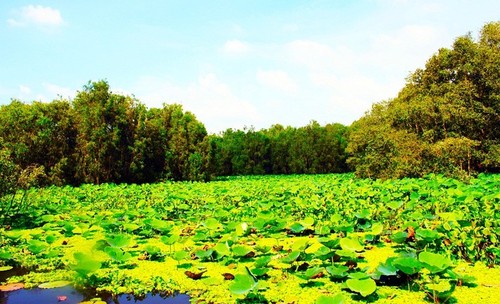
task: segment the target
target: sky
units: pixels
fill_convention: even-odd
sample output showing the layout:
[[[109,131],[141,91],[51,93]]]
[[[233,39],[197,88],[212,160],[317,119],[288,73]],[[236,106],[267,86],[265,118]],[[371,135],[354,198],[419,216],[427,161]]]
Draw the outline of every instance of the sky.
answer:
[[[411,72],[424,67],[427,60],[442,47],[451,47],[455,38],[470,32],[475,39],[484,23],[500,20],[500,1],[494,0],[299,0],[195,1],[147,0],[25,1],[0,1],[0,105],[9,103],[13,98],[28,102],[36,100],[47,102],[60,98],[71,99],[90,81],[107,80],[114,93],[134,96],[148,107],[160,107],[164,104],[179,103],[204,123],[209,133],[218,133],[228,128],[253,127],[258,130],[278,124],[300,127],[314,120],[322,124],[339,122],[348,125],[368,111],[373,103],[396,97]]]

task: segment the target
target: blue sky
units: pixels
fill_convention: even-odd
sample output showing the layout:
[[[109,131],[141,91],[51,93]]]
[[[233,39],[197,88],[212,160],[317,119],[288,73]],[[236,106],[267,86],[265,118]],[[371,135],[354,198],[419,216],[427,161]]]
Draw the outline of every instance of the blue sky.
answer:
[[[339,122],[348,125],[368,111],[372,103],[395,97],[409,73],[424,65],[427,59],[441,47],[450,47],[456,37],[471,32],[474,38],[486,22],[499,20],[500,0],[362,0],[298,1],[290,0],[206,1],[114,0],[102,1],[89,0],[85,1],[0,1],[0,104],[7,104],[13,98],[28,102],[35,100],[50,101],[58,97],[71,98],[90,80],[106,79],[115,93],[132,94],[149,107],[161,107],[162,103],[179,103],[192,112],[204,123],[211,134],[227,129],[253,126],[257,129],[267,128],[276,123],[301,127],[313,119],[321,123]]]

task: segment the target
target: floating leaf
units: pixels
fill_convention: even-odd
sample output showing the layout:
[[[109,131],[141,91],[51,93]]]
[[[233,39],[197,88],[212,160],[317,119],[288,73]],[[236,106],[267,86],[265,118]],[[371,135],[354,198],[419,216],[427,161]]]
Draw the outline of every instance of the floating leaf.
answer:
[[[216,230],[220,228],[221,226],[220,222],[213,218],[208,218],[204,223],[205,227],[206,227],[211,230]]]
[[[327,272],[335,279],[341,279],[347,277],[348,275],[347,271],[349,270],[349,267],[345,266],[337,266],[339,267],[333,266],[330,266],[326,267]]]
[[[296,222],[290,226],[290,231],[295,234],[299,234],[303,232],[303,231],[307,228],[300,223]]]
[[[257,259],[256,259],[254,263],[255,267],[259,268],[260,267],[264,267],[268,265],[268,264],[271,260],[271,256],[264,256]]]
[[[244,257],[251,253],[253,249],[253,248],[249,246],[243,245],[236,245],[232,247],[233,255],[237,257]]]
[[[300,255],[300,252],[298,251],[292,251],[290,254],[281,259],[282,262],[285,263],[290,264],[297,260]]]
[[[299,275],[302,279],[309,280],[318,278],[322,276],[323,268],[318,266],[308,269],[303,273]]]
[[[104,251],[105,252],[114,260],[118,262],[124,262],[128,260],[132,257],[130,253],[126,252],[125,253],[122,249],[114,247],[106,247]]]
[[[229,256],[231,253],[230,249],[227,242],[221,242],[217,244],[216,244],[213,248],[216,252],[219,258],[226,256]]]
[[[446,257],[440,254],[437,254],[429,252],[421,252],[419,255],[419,260],[423,265],[426,268],[432,273],[436,273],[441,272],[445,270],[451,266],[451,261]]]
[[[173,258],[177,261],[180,261],[188,258],[189,257],[189,253],[185,251],[178,251],[173,254]]]
[[[162,236],[160,239],[164,244],[169,245],[174,245],[180,239],[180,235],[178,234],[173,234],[173,235],[166,237],[168,236]]]
[[[432,242],[437,239],[439,238],[439,234],[435,231],[429,229],[425,229],[422,228],[418,229],[417,229],[415,233],[415,238],[418,240],[422,240],[426,242]]]
[[[242,295],[247,293],[251,291],[257,286],[257,282],[250,275],[246,274],[236,274],[232,284],[229,287],[230,292],[237,295]]]
[[[208,270],[203,270],[203,271],[195,273],[196,272],[189,271],[185,271],[185,275],[194,280],[198,280],[202,278],[203,274]]]
[[[419,272],[422,267],[421,263],[415,258],[411,257],[400,257],[402,258],[397,258],[393,260],[392,265],[406,274],[411,275]]]
[[[353,272],[355,273],[350,273],[348,276],[349,278],[354,279],[364,279],[369,278],[368,274],[364,272]]]
[[[13,284],[0,285],[0,291],[4,292],[8,292],[18,290],[24,288],[24,283],[11,283]]]
[[[381,223],[376,223],[372,224],[372,229],[370,233],[374,235],[378,235],[382,234],[384,227],[385,226]]]
[[[29,244],[28,248],[34,255],[41,253],[47,249],[48,248],[48,244],[45,242],[37,240],[31,240],[27,243]]]
[[[5,271],[7,271],[13,269],[13,267],[11,266],[0,266],[0,272]]]
[[[343,250],[351,251],[360,252],[364,250],[364,247],[359,243],[358,239],[348,238],[342,238],[340,241],[340,245]]]
[[[101,268],[101,262],[97,260],[96,260],[91,256],[87,254],[80,252],[76,252],[75,254],[74,252],[74,257],[77,263],[71,267],[72,269],[81,275],[85,276],[90,273],[94,272],[99,269]]]
[[[58,288],[66,286],[72,283],[69,281],[52,281],[54,282],[49,282],[41,284],[38,287],[42,289],[47,289]]]
[[[107,235],[105,239],[108,244],[113,247],[121,248],[129,246],[132,244],[132,238],[130,235],[122,234],[117,234],[115,235]]]
[[[262,267],[260,268],[254,268],[250,271],[257,277],[261,277],[267,274],[270,269],[271,268]]]
[[[403,243],[407,240],[408,236],[408,233],[404,231],[398,231],[391,236],[391,240],[399,244]]]
[[[329,296],[323,295],[319,296],[317,300],[316,299],[316,304],[343,304],[345,301],[345,299],[343,295],[342,294],[338,294],[334,296]]]
[[[368,279],[348,279],[346,282],[347,287],[352,291],[356,292],[361,294],[361,296],[365,297],[375,292],[376,288],[376,284],[374,280],[370,278],[366,278]]]
[[[225,280],[234,280],[235,276],[233,274],[229,273],[223,273],[222,276],[223,276]]]

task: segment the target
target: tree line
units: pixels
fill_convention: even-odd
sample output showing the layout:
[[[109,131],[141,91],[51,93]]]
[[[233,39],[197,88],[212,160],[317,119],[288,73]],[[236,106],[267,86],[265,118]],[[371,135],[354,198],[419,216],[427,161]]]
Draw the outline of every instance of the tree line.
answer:
[[[454,176],[463,177],[480,172],[500,172],[500,22],[494,22],[484,25],[476,42],[469,34],[456,39],[451,49],[442,48],[426,62],[425,69],[418,69],[408,77],[407,83],[395,99],[375,104],[369,113],[351,125],[349,140],[347,151],[350,156],[348,162],[358,176],[387,178],[418,177],[433,172]]]
[[[72,101],[61,99],[46,103],[38,102],[26,103],[16,100],[0,107],[0,195],[20,187],[92,183],[150,183],[165,180],[209,180],[218,176],[260,174],[328,173],[354,171],[358,176],[378,178],[420,177],[432,172],[462,177],[480,172],[500,172],[500,22],[492,22],[484,26],[477,41],[469,34],[456,39],[451,49],[443,48],[430,58],[423,69],[418,69],[408,77],[406,84],[395,99],[374,104],[373,108],[350,126],[335,124],[321,125],[314,121],[303,127],[286,127],[277,125],[261,130],[250,128],[242,130],[229,129],[217,135],[208,135],[204,126],[194,115],[177,104],[166,104],[161,108],[148,108],[135,98],[113,93],[106,81],[88,82]]]
[[[343,172],[347,170],[345,148],[347,143],[345,136],[347,128],[339,124],[329,124],[321,127],[316,121],[302,128],[285,127],[276,125],[267,130],[237,130],[229,129],[217,135],[208,135],[204,125],[191,113],[183,110],[179,104],[166,104],[161,108],[147,108],[135,98],[113,93],[106,81],[88,82],[71,102],[61,99],[46,103],[41,102],[25,103],[15,100],[8,104],[0,107],[0,172],[6,175],[4,180],[18,180],[23,173],[33,177],[42,185],[76,185],[84,183],[150,183],[165,180],[209,180],[221,175]]]

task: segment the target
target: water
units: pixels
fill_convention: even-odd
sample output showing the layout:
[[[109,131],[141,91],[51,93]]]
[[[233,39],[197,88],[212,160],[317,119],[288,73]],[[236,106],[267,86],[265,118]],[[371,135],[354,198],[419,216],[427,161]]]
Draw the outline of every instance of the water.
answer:
[[[145,304],[162,304],[166,303],[171,304],[179,304],[190,303],[188,294],[177,294],[172,296],[168,296],[159,294],[148,294],[143,298],[137,298],[129,294],[125,294],[114,297],[110,295],[96,295],[90,291],[79,291],[69,286],[64,287],[49,289],[41,289],[37,288],[33,289],[24,289],[8,292],[0,292],[0,304],[76,304],[94,298],[100,298],[107,303],[111,304],[138,303]],[[66,297],[65,299],[61,301],[61,297]]]

